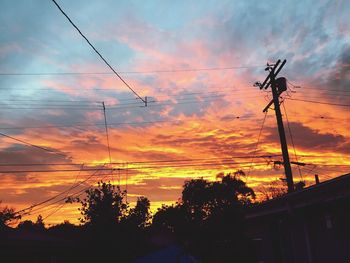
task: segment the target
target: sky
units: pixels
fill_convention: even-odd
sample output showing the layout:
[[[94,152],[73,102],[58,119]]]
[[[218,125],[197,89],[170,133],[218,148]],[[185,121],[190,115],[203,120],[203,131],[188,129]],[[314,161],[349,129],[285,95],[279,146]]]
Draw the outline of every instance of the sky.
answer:
[[[243,180],[258,192],[284,176],[284,170],[272,163],[282,160],[274,110],[270,109],[265,117],[262,110],[271,99],[271,92],[252,86],[257,81],[262,81],[267,77],[266,65],[284,59],[288,60],[279,75],[288,78],[288,91],[282,94],[281,105],[291,160],[306,163],[303,167],[292,165],[294,181],[304,180],[307,186],[314,183],[314,174],[319,174],[321,182],[350,171],[350,124],[349,120],[350,90],[350,25],[348,19],[350,5],[345,1],[338,0],[280,1],[99,1],[56,1],[96,48],[136,93],[132,92],[104,63],[50,0],[1,0],[0,29],[0,95],[0,199],[3,204],[19,210],[52,198],[53,199],[36,207],[24,219],[35,219],[40,213],[49,225],[67,220],[76,223],[79,216],[78,204],[64,204],[64,197],[80,195],[88,187],[100,180],[109,181],[128,191],[128,200],[132,205],[138,196],[147,196],[151,201],[152,209],[178,200],[185,180],[196,178],[219,180],[221,174],[243,170],[246,174]],[[104,123],[103,102],[106,110],[108,141]],[[147,108],[139,97],[148,99]]]

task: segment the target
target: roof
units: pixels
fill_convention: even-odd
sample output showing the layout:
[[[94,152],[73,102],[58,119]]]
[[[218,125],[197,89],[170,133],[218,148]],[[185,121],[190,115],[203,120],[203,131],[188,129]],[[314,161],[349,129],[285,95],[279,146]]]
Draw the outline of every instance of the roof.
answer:
[[[305,188],[262,203],[252,207],[248,211],[245,218],[250,219],[263,216],[290,211],[292,209],[300,209],[314,205],[325,203],[333,202],[337,200],[350,198],[350,173],[343,175]]]

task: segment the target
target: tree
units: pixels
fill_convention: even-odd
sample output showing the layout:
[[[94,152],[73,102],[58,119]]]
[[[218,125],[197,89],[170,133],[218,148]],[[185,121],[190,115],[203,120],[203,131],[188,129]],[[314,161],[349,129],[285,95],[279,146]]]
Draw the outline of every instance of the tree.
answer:
[[[59,236],[63,238],[68,239],[76,240],[81,239],[81,234],[83,234],[86,229],[84,226],[78,226],[71,223],[67,220],[66,219],[63,223],[57,224],[52,226],[48,228],[48,232],[54,234],[55,236]]]
[[[83,217],[79,220],[85,224],[95,226],[102,226],[107,227],[114,224],[118,223],[122,218],[125,214],[127,208],[127,204],[123,202],[126,192],[120,190],[119,186],[116,187],[110,183],[99,181],[97,188],[91,188],[86,191],[86,198],[82,199],[70,200],[68,201],[77,201],[81,203],[82,207],[79,209]]]
[[[6,206],[4,207],[0,207],[0,227],[3,227],[11,223],[11,221],[18,220],[22,217],[14,211],[16,210],[12,209],[14,208],[10,208]],[[1,205],[1,200],[0,203]]]
[[[43,217],[39,214],[35,223],[36,227],[41,230],[44,230],[45,228],[45,224],[43,220]]]
[[[18,229],[25,230],[33,230],[37,227],[35,227],[35,223],[33,221],[29,220],[25,220],[21,222],[20,222],[17,227]]]
[[[163,204],[161,208],[158,208],[157,212],[153,215],[152,224],[153,227],[158,228],[169,230],[169,231],[175,233],[184,232],[186,228],[188,225],[188,220],[187,222],[188,217],[185,210],[181,204],[169,205],[165,205]]]
[[[27,230],[38,231],[45,230],[45,225],[43,219],[44,218],[40,215],[38,215],[36,222],[30,221],[32,220],[27,220],[23,221],[18,224],[17,228],[23,230]]]
[[[223,176],[221,182],[214,182],[212,186],[214,195],[214,199],[216,199],[216,204],[220,203],[224,205],[232,205],[236,204],[241,205],[246,205],[250,204],[252,200],[256,197],[254,192],[251,188],[247,186],[245,182],[240,179],[240,176],[245,176],[243,171],[239,170],[233,174],[228,173],[227,175]]]
[[[193,179],[185,182],[182,193],[182,202],[183,206],[187,209],[188,214],[191,220],[199,222],[206,218],[210,213],[210,209],[211,187],[211,183],[210,183],[202,178],[198,179]]]
[[[193,252],[205,262],[232,262],[232,258],[238,261],[250,262],[247,252],[250,248],[248,240],[245,236],[244,227],[244,210],[255,198],[255,192],[244,183],[239,177],[244,175],[243,171],[238,171],[233,174],[220,174],[221,181],[211,182],[201,179],[196,179],[185,182],[182,194],[182,201],[181,206],[186,212],[185,218],[189,219],[186,227],[188,235],[184,239],[189,241]]]
[[[150,202],[148,198],[143,196],[137,198],[137,202],[135,208],[131,209],[127,218],[127,221],[133,225],[142,228],[146,227],[148,223],[151,216],[150,209]]]
[[[193,179],[184,183],[182,194],[182,204],[186,207],[191,219],[199,223],[207,219],[213,214],[223,210],[237,206],[241,207],[250,204],[253,198],[255,199],[255,192],[244,183],[239,177],[244,174],[243,171],[238,171],[233,174],[221,175],[221,181],[215,182],[209,182],[203,179]]]
[[[267,201],[273,199],[278,198],[286,194],[287,194],[287,186],[285,180],[280,179],[276,179],[276,180],[269,182],[269,184],[259,187],[259,191],[262,195],[262,200],[260,201]]]

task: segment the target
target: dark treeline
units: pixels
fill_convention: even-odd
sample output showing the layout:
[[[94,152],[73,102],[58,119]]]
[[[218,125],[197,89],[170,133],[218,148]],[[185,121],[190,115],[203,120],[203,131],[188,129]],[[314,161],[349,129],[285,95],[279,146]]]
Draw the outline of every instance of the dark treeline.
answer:
[[[99,182],[98,186],[87,191],[85,198],[71,198],[66,202],[80,202],[80,226],[71,224],[67,221],[61,224],[46,228],[41,216],[34,222],[28,220],[20,222],[15,230],[6,226],[14,211],[8,208],[4,209],[0,213],[1,226],[0,239],[0,246],[3,251],[2,255],[13,262],[101,262],[105,261],[124,262],[132,262],[161,249],[174,245],[182,249],[181,262],[255,262],[253,246],[245,234],[245,226],[244,213],[246,208],[250,206],[256,194],[240,178],[244,173],[240,171],[233,174],[220,174],[220,180],[212,182],[202,179],[194,179],[185,182],[180,201],[170,206],[164,205],[151,217],[150,210],[150,201],[145,197],[138,197],[135,208],[129,208],[125,199],[126,193],[118,187],[106,182]]]

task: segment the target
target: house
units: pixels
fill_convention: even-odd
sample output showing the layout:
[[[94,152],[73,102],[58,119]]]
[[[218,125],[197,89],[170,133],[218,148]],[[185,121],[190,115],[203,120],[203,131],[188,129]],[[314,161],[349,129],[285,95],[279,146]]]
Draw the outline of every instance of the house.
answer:
[[[246,214],[248,234],[250,238],[254,241],[259,258],[259,262],[283,262],[287,263],[298,262],[312,263],[333,262],[350,262],[350,213],[350,173],[336,178],[316,184],[298,191],[293,192],[277,198],[252,207]]]

